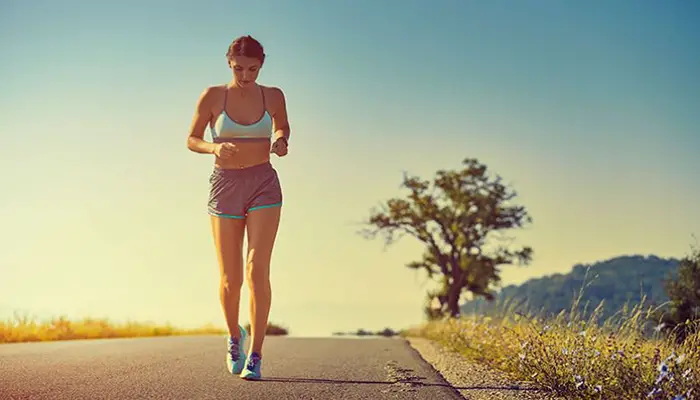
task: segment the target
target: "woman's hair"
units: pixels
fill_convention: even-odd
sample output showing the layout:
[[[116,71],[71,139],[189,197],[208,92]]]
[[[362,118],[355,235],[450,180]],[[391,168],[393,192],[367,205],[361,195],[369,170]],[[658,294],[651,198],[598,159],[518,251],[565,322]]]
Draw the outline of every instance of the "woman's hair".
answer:
[[[264,63],[265,55],[262,44],[255,39],[251,35],[241,36],[235,39],[228,48],[226,55],[229,60],[236,56],[240,56],[259,59],[261,65]]]

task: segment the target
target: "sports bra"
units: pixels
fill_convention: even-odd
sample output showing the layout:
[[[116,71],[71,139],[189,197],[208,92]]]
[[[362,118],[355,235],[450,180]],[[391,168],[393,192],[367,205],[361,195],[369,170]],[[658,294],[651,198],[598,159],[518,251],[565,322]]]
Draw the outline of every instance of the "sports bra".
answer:
[[[259,120],[251,124],[240,124],[233,120],[228,114],[226,109],[228,90],[228,85],[226,87],[223,110],[217,118],[211,130],[212,138],[215,143],[240,139],[247,140],[269,140],[272,135],[272,119],[265,106],[264,90],[260,86],[263,102],[264,112]]]

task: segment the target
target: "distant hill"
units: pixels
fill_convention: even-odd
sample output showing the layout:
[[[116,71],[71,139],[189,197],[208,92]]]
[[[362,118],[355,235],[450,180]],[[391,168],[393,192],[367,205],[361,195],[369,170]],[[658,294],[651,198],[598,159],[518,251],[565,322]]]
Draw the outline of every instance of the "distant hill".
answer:
[[[642,294],[646,295],[645,305],[654,304],[658,305],[668,300],[663,284],[670,274],[675,276],[679,263],[678,259],[665,259],[654,256],[631,255],[633,256],[622,256],[591,264],[576,264],[568,274],[557,274],[529,280],[520,285],[510,285],[501,289],[495,302],[488,304],[483,298],[465,303],[461,309],[466,313],[489,311],[495,304],[500,303],[505,299],[514,299],[516,304],[522,304],[515,310],[541,312],[550,316],[558,313],[562,310],[570,310],[574,299],[578,294],[585,282],[588,286],[584,290],[579,310],[589,301],[588,312],[593,310],[604,299],[603,320],[620,310],[627,301],[630,305],[639,304]],[[527,300],[527,308],[521,305]]]

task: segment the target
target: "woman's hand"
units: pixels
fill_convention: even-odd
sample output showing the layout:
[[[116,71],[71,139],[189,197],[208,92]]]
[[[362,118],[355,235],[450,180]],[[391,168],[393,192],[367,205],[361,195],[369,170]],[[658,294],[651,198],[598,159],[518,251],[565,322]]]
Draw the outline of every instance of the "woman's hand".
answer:
[[[279,137],[281,138],[276,139],[274,143],[272,144],[271,149],[271,153],[273,153],[281,157],[285,156],[288,152],[288,149],[287,142],[283,137]]]
[[[214,150],[214,154],[221,159],[229,159],[233,157],[239,150],[234,143],[223,142],[225,143],[218,143]]]

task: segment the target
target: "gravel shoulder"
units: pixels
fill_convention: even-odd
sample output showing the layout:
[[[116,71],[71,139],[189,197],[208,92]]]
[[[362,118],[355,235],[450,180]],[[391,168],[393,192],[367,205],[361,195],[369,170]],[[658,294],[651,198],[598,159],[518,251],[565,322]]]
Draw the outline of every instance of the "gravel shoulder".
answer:
[[[471,361],[457,353],[446,349],[438,343],[428,339],[417,337],[407,337],[406,339],[410,346],[448,382],[455,388],[464,399],[477,400],[558,400],[565,399],[540,389],[529,383],[513,381],[500,371],[496,371]]]

